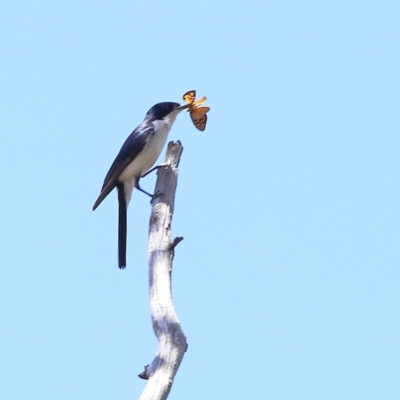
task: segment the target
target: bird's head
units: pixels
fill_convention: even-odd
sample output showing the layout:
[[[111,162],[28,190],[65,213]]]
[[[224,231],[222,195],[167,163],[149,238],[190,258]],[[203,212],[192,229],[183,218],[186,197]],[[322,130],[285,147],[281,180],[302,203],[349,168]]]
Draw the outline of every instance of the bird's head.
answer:
[[[171,102],[162,102],[156,104],[150,108],[146,115],[146,119],[154,122],[157,121],[162,121],[166,123],[171,126],[175,120],[176,117],[180,111],[187,108],[187,105],[180,105],[179,103]]]
[[[164,119],[167,115],[172,114],[172,113],[177,114],[181,111],[186,109],[189,108],[190,104],[184,104],[174,103],[170,101],[164,101],[166,102],[156,104],[147,111],[146,117],[154,120],[159,119]]]
[[[155,104],[153,107],[152,106],[149,110],[146,115],[147,118],[154,120],[161,120],[168,116],[172,114],[178,114],[180,110],[181,111],[179,103],[171,102],[163,102]]]

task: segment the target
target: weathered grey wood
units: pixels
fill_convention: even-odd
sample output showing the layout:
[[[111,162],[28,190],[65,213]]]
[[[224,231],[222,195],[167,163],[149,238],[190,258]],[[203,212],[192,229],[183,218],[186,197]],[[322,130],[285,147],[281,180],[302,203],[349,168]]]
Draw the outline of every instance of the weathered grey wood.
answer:
[[[140,396],[140,400],[163,400],[167,398],[175,376],[187,347],[186,338],[182,330],[173,305],[171,289],[171,279],[172,263],[175,246],[184,238],[177,238],[171,243],[171,223],[174,207],[174,202],[180,157],[183,150],[181,142],[169,142],[164,164],[169,167],[159,169],[155,192],[158,196],[154,197],[150,220],[149,239],[149,271],[150,303],[153,328],[159,342],[157,354],[151,364],[145,367],[145,371],[138,376],[149,381]]]

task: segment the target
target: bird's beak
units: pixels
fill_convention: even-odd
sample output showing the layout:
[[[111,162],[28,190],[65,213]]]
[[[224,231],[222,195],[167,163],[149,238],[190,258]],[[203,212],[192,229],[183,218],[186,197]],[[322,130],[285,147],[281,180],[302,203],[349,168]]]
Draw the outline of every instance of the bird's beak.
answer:
[[[183,104],[181,105],[176,109],[180,111],[185,109],[189,108],[190,104]]]

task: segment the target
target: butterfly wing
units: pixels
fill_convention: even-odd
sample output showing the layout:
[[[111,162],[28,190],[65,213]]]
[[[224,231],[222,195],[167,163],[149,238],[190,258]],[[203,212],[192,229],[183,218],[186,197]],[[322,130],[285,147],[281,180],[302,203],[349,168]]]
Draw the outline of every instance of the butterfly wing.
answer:
[[[206,126],[207,121],[207,117],[206,113],[211,109],[208,107],[198,107],[190,110],[190,115],[195,127],[201,131],[204,131]]]
[[[207,100],[207,96],[206,98],[205,96],[201,98],[195,101],[194,101],[192,105],[194,106],[198,106],[199,105]]]
[[[196,95],[196,91],[194,90],[192,90],[187,92],[183,95],[183,99],[186,103],[191,104],[194,102]]]

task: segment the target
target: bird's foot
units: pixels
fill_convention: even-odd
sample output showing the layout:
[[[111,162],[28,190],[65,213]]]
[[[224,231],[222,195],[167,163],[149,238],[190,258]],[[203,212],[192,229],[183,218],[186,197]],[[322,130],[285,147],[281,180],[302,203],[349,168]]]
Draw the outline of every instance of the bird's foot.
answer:
[[[166,168],[166,169],[171,167],[171,165],[169,164],[165,164],[161,165],[154,167],[141,176],[141,178],[142,178],[148,175],[152,172],[161,168]]]
[[[151,199],[150,204],[153,205],[153,201],[165,195],[166,194],[160,191],[159,191],[157,192],[153,195]]]

